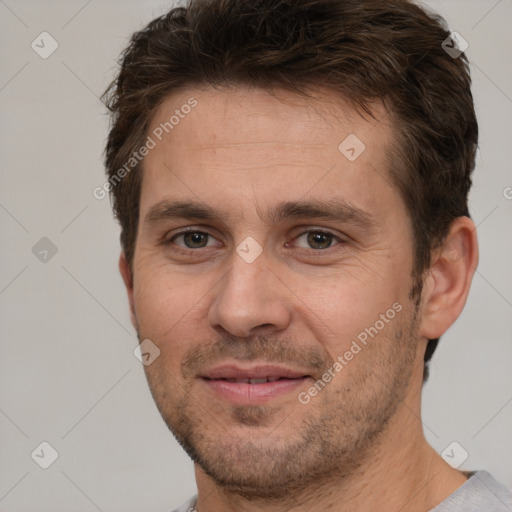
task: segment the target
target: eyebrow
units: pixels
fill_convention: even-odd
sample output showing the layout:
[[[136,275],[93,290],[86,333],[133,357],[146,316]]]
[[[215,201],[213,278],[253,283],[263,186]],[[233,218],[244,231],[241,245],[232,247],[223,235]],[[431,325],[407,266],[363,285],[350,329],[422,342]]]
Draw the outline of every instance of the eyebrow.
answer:
[[[266,218],[270,224],[275,225],[287,220],[314,219],[330,220],[345,223],[352,223],[367,231],[373,231],[379,226],[375,216],[349,203],[343,199],[330,200],[290,201],[280,203],[267,211]],[[220,221],[227,225],[230,216],[198,201],[162,200],[151,207],[144,219],[144,223],[149,226],[155,225],[167,220],[178,219]]]

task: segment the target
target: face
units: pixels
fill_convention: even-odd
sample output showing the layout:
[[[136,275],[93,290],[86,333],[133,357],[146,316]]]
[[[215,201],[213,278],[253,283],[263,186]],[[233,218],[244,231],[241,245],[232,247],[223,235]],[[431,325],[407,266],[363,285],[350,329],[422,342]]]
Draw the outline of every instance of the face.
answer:
[[[411,375],[422,370],[422,355],[418,356],[418,320],[409,297],[413,259],[412,228],[403,202],[388,178],[386,152],[392,142],[392,127],[382,106],[373,106],[378,121],[364,119],[332,93],[307,99],[288,92],[237,88],[214,90],[205,88],[183,91],[168,98],[156,113],[148,133],[156,143],[144,161],[138,233],[133,264],[133,287],[129,289],[139,341],[148,339],[160,349],[160,356],[145,368],[150,388],[165,422],[200,468],[218,484],[248,497],[278,497],[319,478],[350,472],[365,459],[385,432],[410,386]]]

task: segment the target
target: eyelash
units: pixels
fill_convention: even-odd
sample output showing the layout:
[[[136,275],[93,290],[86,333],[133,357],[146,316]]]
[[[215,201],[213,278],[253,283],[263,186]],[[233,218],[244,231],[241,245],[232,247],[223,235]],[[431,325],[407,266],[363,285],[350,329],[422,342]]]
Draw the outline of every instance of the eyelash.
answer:
[[[324,253],[333,247],[343,244],[345,241],[339,237],[328,231],[321,229],[310,229],[302,232],[293,238],[294,241],[307,234],[312,233],[327,235],[332,237],[332,243],[326,248],[322,249],[318,249],[308,248],[310,249],[298,248],[309,253],[313,251],[316,253]],[[209,236],[207,237],[215,238],[210,233],[193,228],[178,232],[168,239],[163,239],[161,243],[166,246],[172,245],[176,239],[190,233],[194,233]],[[195,251],[206,248],[208,247],[192,248],[184,247],[180,246],[176,246],[176,250],[181,253],[187,254],[191,251]],[[288,241],[285,246],[289,247]]]

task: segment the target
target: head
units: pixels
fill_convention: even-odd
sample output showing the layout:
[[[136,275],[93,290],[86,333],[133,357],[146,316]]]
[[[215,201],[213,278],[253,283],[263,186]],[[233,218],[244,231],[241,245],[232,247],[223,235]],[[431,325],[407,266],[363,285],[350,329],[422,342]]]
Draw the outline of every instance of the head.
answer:
[[[151,339],[162,355],[145,368],[153,395],[167,424],[200,467],[219,483],[246,495],[275,495],[335,469],[349,471],[367,457],[371,447],[400,415],[400,403],[427,377],[427,365],[443,332],[451,325],[464,305],[476,259],[476,243],[467,205],[478,135],[466,57],[452,58],[441,47],[449,32],[441,19],[404,0],[376,1],[193,1],[162,16],[134,35],[121,60],[121,71],[105,95],[113,120],[106,150],[106,164],[115,213],[121,225],[121,269],[130,297],[132,319],[140,340]],[[257,395],[226,399],[222,386],[227,364],[242,369],[252,361],[286,367],[292,380],[272,398]]]

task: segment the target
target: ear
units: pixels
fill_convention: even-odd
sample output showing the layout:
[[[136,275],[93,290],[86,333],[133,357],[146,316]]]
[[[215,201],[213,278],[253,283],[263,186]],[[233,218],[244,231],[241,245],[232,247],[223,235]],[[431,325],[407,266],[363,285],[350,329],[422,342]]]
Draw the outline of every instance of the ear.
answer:
[[[440,338],[455,321],[461,312],[466,302],[473,276],[478,263],[478,248],[476,228],[472,220],[467,217],[459,217],[453,221],[448,234],[442,246],[434,251],[430,269],[424,282],[423,293],[423,311],[419,334],[428,339]]]
[[[131,318],[131,322],[138,333],[138,324],[135,312],[134,303],[133,282],[133,278],[131,270],[125,256],[124,251],[122,251],[120,255],[119,262],[119,269],[125,285],[127,292],[129,303]]]

